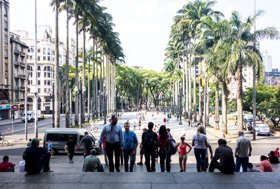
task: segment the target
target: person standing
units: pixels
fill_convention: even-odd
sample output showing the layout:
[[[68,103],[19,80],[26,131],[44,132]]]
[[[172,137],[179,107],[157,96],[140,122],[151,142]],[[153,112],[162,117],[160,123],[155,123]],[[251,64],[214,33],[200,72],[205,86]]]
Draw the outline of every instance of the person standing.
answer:
[[[65,150],[68,155],[69,163],[69,164],[73,164],[74,163],[73,158],[75,151],[75,147],[76,149],[77,142],[73,140],[73,136],[71,136],[73,135],[69,136],[69,140],[65,145]]]
[[[83,134],[85,135],[82,139],[80,143],[80,145],[84,145],[84,158],[89,155],[90,155],[91,149],[92,151],[94,144],[95,146],[94,142],[95,143],[93,139],[89,134],[87,131]]]
[[[149,122],[148,125],[148,130],[142,134],[142,142],[144,150],[145,160],[146,167],[148,172],[155,172],[155,160],[157,152],[158,144],[158,138],[156,133],[154,132],[153,131],[154,124],[153,122]]]
[[[167,146],[167,142],[170,138],[170,137],[165,126],[166,125],[161,125],[159,129],[158,142],[159,151],[160,163],[161,172],[165,172],[165,169],[168,172],[170,172],[171,167],[170,162],[171,164],[171,155],[169,151],[168,153]]]
[[[205,166],[205,162],[206,152],[208,144],[206,135],[203,133],[205,133],[205,129],[203,126],[199,126],[197,130],[197,134],[193,136],[192,142],[192,146],[194,146],[194,152],[197,164],[197,172],[205,172],[206,170]]]
[[[251,143],[249,139],[245,138],[243,130],[238,132],[239,137],[237,140],[236,148],[235,151],[236,163],[235,168],[235,172],[239,172],[240,170],[241,165],[242,167],[243,172],[247,172],[247,169],[249,161],[249,156],[251,156],[252,148]]]
[[[109,124],[105,125],[101,133],[99,144],[101,149],[101,145],[105,139],[106,141],[106,150],[109,162],[109,170],[110,172],[114,172],[114,166],[117,172],[120,172],[120,157],[121,145],[123,141],[122,129],[120,125],[116,123],[119,121],[117,116],[113,114],[111,117],[110,122]],[[115,165],[114,165],[113,156],[113,152],[115,155]]]
[[[14,171],[15,164],[11,162],[9,162],[9,156],[5,155],[4,157],[3,155],[3,161],[4,162],[0,163],[0,172],[14,172],[15,170]]]
[[[125,172],[128,172],[128,162],[130,159],[130,172],[133,172],[133,167],[135,163],[136,155],[136,149],[138,145],[138,142],[136,134],[132,131],[129,130],[130,126],[129,120],[128,122],[127,120],[124,124],[125,131],[123,133],[123,141],[122,148],[123,146],[124,164]]]
[[[185,137],[183,136],[179,139],[181,139],[181,142],[177,144],[179,156],[179,158],[180,172],[186,172],[186,164],[189,152],[193,149],[192,148],[189,144],[185,142]],[[188,147],[188,151],[187,149]]]
[[[214,156],[211,161],[209,168],[209,172],[214,172],[215,169],[217,169],[221,171],[223,173],[229,174],[233,174],[234,172],[234,160],[233,153],[232,149],[228,146],[226,140],[222,139],[219,139],[218,142],[219,147],[215,150],[215,152]],[[219,159],[219,163],[218,161]]]
[[[143,161],[144,151],[143,142],[142,140],[139,147],[140,149],[140,161],[136,164],[139,165],[143,165]],[[143,128],[143,133],[147,131],[147,128]]]

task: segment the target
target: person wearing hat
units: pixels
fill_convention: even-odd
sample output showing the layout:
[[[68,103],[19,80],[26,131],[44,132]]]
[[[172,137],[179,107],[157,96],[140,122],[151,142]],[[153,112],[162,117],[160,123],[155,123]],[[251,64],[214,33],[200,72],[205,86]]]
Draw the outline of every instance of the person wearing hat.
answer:
[[[50,158],[51,154],[45,148],[39,147],[39,142],[40,142],[38,138],[34,138],[31,142],[31,146],[26,148],[26,149],[23,154],[23,156],[25,160],[25,170],[27,173],[28,174],[35,174],[40,173],[43,169],[43,172],[49,172],[50,170],[50,164],[49,166]]]
[[[94,149],[92,149],[90,153],[92,154],[87,156],[86,156],[84,160],[83,168],[83,172],[103,172],[103,167],[101,163],[99,158],[97,157],[96,156],[96,150]]]

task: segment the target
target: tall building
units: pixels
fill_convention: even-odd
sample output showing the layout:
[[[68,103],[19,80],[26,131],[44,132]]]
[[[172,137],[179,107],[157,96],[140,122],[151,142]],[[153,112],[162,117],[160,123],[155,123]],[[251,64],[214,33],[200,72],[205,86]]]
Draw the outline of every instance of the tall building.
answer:
[[[9,84],[9,73],[10,55],[9,50],[10,52],[9,35],[9,29],[10,31],[9,24],[9,1],[7,0],[0,0],[0,25],[1,23],[0,32],[0,120],[3,119],[8,119],[10,116],[10,108],[11,110],[10,101],[10,97],[9,92],[11,88]]]
[[[19,34],[29,47],[27,54],[27,62],[28,84],[28,91],[27,106],[28,110],[33,110],[33,104],[34,94],[31,93],[32,89],[36,84],[38,87],[38,95],[37,97],[38,101],[38,105],[37,109],[43,113],[48,114],[52,113],[53,109],[52,104],[52,99],[54,78],[55,58],[55,47],[54,40],[52,37],[52,30],[50,26],[39,26],[38,29],[37,54],[37,83],[35,83],[35,72],[34,74],[35,66],[34,68],[35,58],[34,34],[23,31],[14,31]],[[59,64],[60,66],[65,63],[65,52],[64,48],[63,43],[59,43],[59,50],[60,53],[59,58]]]
[[[265,72],[271,72],[272,70],[272,56],[268,54],[268,51],[265,51],[262,55],[264,66]]]
[[[25,86],[27,78],[26,65],[26,59],[28,47],[26,44],[20,41],[20,36],[13,33],[10,33],[11,38],[10,36],[11,56],[10,54],[11,60],[10,69],[9,73],[10,89],[11,89],[9,93],[10,95],[10,100],[12,115],[14,116],[14,120],[20,117],[24,110],[25,94],[26,90]]]

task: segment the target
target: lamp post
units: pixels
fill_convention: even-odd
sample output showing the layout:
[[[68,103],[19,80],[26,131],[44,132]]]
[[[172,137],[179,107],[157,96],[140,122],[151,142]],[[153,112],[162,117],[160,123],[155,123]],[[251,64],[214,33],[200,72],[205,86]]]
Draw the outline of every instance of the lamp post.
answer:
[[[35,89],[34,94],[34,105],[33,109],[35,112],[35,118],[34,122],[35,132],[35,137],[38,138],[38,133],[37,116],[38,116],[37,113],[37,96],[38,92],[37,79],[38,81],[37,74],[37,0],[35,0],[35,35],[34,50],[35,54],[34,71],[35,82],[34,91]]]

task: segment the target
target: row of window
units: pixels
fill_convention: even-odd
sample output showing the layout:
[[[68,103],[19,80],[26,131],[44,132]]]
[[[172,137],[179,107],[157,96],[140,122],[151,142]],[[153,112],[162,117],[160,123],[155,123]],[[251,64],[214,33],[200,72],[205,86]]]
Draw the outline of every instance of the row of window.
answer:
[[[53,55],[56,53],[53,51],[49,48],[45,49],[47,48],[43,48],[43,55]],[[31,53],[29,52],[34,53],[34,51],[35,51],[33,47],[31,47],[28,49],[28,53]],[[41,54],[39,53],[41,53],[41,49],[39,47],[37,50],[37,53]]]
[[[44,70],[43,68],[44,71],[49,71],[53,72],[53,68],[50,66],[44,66]],[[33,67],[29,65],[28,64],[27,70],[32,71],[33,69]],[[41,66],[37,66],[37,71],[40,71],[41,70]]]
[[[54,61],[54,57],[49,56],[45,57],[47,56],[43,56],[42,61]],[[30,60],[34,60],[33,56],[31,55],[27,55],[27,59]],[[41,57],[39,56],[37,56],[37,61],[41,61]]]

